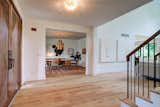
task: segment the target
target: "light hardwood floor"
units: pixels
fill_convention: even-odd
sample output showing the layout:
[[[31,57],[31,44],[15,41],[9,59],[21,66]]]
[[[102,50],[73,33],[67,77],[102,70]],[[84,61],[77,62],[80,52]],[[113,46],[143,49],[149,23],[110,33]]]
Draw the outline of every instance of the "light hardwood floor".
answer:
[[[67,67],[70,69],[65,69],[62,67],[60,67],[56,70],[46,70],[46,76],[47,78],[60,76],[67,75],[75,75],[79,74],[77,75],[83,74],[81,75],[85,74],[85,68],[80,66],[72,66],[74,67],[70,66],[72,67]]]
[[[122,97],[120,98],[126,97],[126,74],[124,73],[109,73],[104,75],[94,76],[74,75],[69,75],[58,77],[53,78],[49,78],[46,80],[42,81],[30,82],[23,86],[21,90],[20,90],[15,98],[11,107],[119,107],[120,103],[119,98]]]

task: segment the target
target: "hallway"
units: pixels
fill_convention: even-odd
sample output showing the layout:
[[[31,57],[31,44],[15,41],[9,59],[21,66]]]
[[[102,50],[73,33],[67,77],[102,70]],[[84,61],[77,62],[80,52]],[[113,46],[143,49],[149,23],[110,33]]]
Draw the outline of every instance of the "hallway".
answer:
[[[124,77],[126,77],[126,73],[107,73],[109,74],[94,76],[86,76],[79,74],[81,75],[66,75],[61,77],[49,78],[46,80],[42,81],[30,82],[23,86],[15,98],[11,107],[117,107],[120,105],[119,98],[123,98],[125,97],[126,89],[126,81]]]

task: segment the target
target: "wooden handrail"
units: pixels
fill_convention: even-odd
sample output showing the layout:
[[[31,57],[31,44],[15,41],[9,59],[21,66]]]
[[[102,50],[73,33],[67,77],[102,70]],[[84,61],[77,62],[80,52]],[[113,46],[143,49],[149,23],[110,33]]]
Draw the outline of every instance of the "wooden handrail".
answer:
[[[147,44],[155,38],[160,34],[160,30],[158,30],[158,31],[146,40],[140,45],[127,55],[127,61],[129,61],[129,57],[132,55],[136,52]]]

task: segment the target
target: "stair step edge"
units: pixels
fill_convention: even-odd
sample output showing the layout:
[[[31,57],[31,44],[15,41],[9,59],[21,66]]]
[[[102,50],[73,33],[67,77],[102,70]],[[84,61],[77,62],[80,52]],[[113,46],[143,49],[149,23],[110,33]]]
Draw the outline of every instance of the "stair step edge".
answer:
[[[150,91],[153,93],[158,94],[160,95],[160,87],[156,88]]]
[[[120,100],[120,101],[130,106],[131,107],[138,107],[134,102],[126,98],[122,99],[121,97]]]
[[[149,99],[151,98],[147,98],[142,96],[136,96],[136,97],[141,99],[149,103],[153,104],[153,102]]]

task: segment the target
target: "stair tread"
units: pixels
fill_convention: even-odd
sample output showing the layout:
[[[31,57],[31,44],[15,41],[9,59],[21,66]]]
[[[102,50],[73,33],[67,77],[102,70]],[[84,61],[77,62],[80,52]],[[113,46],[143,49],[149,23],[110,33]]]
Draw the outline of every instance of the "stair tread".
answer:
[[[138,107],[134,102],[126,98],[124,99],[120,99],[120,101],[121,101],[132,107]]]
[[[142,99],[146,101],[146,102],[153,103],[150,99],[151,98],[147,98],[143,96],[137,95],[139,96],[135,96]]]
[[[156,88],[150,91],[152,92],[160,95],[160,87],[159,87],[157,88]]]

